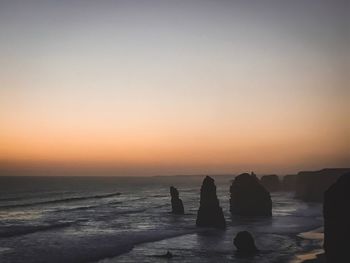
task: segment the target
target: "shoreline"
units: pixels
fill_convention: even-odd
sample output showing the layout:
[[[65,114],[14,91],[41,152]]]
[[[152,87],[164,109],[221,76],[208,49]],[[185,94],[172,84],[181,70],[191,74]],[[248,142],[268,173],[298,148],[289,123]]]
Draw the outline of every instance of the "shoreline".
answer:
[[[308,260],[303,261],[303,263],[326,263],[326,260],[324,252],[323,252],[319,254],[317,254],[316,253],[315,258],[311,259],[306,259]]]
[[[324,230],[323,226],[318,227],[318,228],[298,234],[297,237],[307,240],[313,240],[315,241],[319,244],[319,248],[313,249],[309,251],[297,254],[295,259],[294,259],[289,263],[325,263],[325,256],[323,247],[324,235]]]

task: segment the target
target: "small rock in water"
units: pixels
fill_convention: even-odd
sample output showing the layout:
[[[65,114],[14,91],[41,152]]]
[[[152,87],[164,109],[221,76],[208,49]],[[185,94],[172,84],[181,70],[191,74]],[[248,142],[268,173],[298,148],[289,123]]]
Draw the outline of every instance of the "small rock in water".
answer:
[[[258,251],[258,249],[256,248],[254,239],[251,234],[247,231],[242,231],[238,233],[234,239],[233,242],[237,249],[237,255],[241,257],[244,257],[251,256],[257,253]]]
[[[156,255],[153,257],[166,258],[172,258],[173,256],[173,254],[169,251],[167,251],[167,253],[160,255]]]

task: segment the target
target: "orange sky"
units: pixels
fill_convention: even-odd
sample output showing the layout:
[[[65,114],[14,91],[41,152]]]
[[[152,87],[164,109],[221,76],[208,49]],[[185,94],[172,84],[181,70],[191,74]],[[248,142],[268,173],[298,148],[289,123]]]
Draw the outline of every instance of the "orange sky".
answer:
[[[318,169],[326,167],[348,167],[350,162],[349,88],[348,39],[343,30],[346,20],[341,7],[320,2],[318,7],[296,4],[292,9],[285,6],[271,6],[271,10],[248,4],[228,3],[215,4],[204,1],[200,8],[192,3],[176,6],[169,4],[158,5],[154,8],[129,3],[113,6],[89,4],[72,6],[57,3],[34,7],[5,4],[0,9],[0,69],[0,173],[5,174],[9,171],[23,168],[40,169],[78,168],[82,170],[107,170],[116,175],[142,175],[192,173],[224,173],[246,171],[288,173],[306,169]],[[64,14],[66,20],[59,19]]]

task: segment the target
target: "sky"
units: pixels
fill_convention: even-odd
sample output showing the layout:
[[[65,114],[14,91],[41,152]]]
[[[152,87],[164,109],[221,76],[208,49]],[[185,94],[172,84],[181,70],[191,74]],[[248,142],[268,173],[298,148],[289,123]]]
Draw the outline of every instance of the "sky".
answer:
[[[350,9],[349,0],[275,0],[202,1],[188,0],[126,0],[76,1],[59,0],[34,1],[0,0],[0,175],[15,173],[72,174],[78,171],[83,174],[148,175],[234,173],[249,171],[284,174],[329,167],[350,167],[350,109],[349,105],[350,93]]]

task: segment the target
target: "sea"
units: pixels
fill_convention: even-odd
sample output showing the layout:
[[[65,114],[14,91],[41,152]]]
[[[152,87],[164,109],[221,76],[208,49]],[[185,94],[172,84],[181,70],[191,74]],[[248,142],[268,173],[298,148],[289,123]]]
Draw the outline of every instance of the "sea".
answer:
[[[313,238],[313,233],[323,232],[314,230],[322,228],[322,205],[318,203],[306,203],[294,198],[293,192],[276,192],[271,194],[273,202],[273,217],[247,217],[231,216],[229,209],[229,191],[230,183],[234,176],[219,175],[214,177],[217,188],[217,194],[227,222],[227,230],[221,230],[195,227],[195,223],[199,204],[201,183],[205,176],[113,177],[90,176],[20,177],[0,177],[0,263],[37,263],[44,262],[57,263],[90,262],[103,263],[126,262],[237,262],[245,263],[256,262],[262,263],[273,262],[301,262],[302,257],[310,252],[320,250],[322,245],[319,238]],[[254,237],[259,253],[249,258],[240,258],[236,256],[233,239],[237,232],[247,229]],[[171,204],[169,190],[170,185],[178,189],[185,208],[185,215],[171,215]],[[160,257],[168,251],[174,256],[169,259]]]

